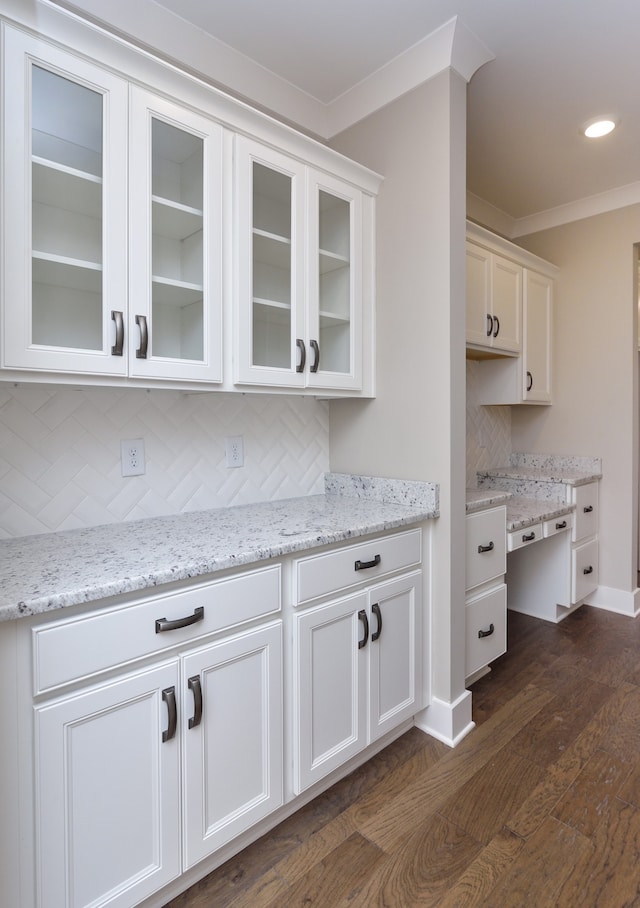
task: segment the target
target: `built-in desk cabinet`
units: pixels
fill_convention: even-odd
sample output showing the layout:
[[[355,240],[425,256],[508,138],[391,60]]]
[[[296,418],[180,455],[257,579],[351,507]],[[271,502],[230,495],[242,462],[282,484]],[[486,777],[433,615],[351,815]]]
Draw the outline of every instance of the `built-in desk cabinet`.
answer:
[[[467,514],[466,522],[466,674],[467,684],[471,684],[488,671],[489,664],[506,651],[506,614],[507,588],[505,583],[506,563],[506,507],[499,506]]]

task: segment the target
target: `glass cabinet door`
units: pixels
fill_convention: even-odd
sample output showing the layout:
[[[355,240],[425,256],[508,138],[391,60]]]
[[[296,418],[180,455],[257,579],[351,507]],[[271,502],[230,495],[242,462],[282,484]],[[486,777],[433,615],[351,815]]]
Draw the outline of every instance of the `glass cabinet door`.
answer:
[[[26,35],[7,29],[4,82],[5,90],[5,136],[3,185],[5,193],[5,309],[3,366],[89,372],[125,373],[127,364],[122,354],[126,292],[126,82]]]
[[[311,356],[308,383],[315,386],[352,389],[360,386],[361,316],[360,253],[356,238],[360,236],[361,198],[359,191],[322,174],[310,177],[309,323]]]
[[[221,266],[221,152],[222,130],[216,123],[141,90],[132,94],[131,133],[131,299],[129,323],[130,374],[169,378],[222,381]]]
[[[304,168],[297,162],[241,137],[236,142],[236,186],[238,201],[239,241],[235,273],[238,296],[236,300],[238,365],[236,381],[301,387],[304,383],[308,353],[304,331],[304,289],[301,233],[304,229]]]

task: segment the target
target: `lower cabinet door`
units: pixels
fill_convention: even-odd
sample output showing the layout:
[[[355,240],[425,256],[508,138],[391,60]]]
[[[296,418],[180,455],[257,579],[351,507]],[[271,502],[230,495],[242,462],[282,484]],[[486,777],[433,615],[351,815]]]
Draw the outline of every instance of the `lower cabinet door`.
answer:
[[[232,637],[188,654],[183,661],[184,801],[184,869],[193,865],[279,807],[283,802],[282,627],[279,620],[267,626]]]
[[[599,583],[598,558],[598,540],[594,539],[575,547],[572,553],[572,604],[579,602],[595,590]]]
[[[421,572],[417,572],[377,586],[370,591],[369,693],[370,699],[370,741],[380,737],[417,712],[422,707],[421,658],[422,635],[421,630]]]
[[[126,676],[76,694],[69,695],[35,709],[35,758],[37,813],[37,874],[38,908],[77,908],[104,905],[114,908],[130,908],[180,874],[179,737],[176,720],[178,665],[176,661]]]
[[[367,593],[359,593],[343,599],[297,613],[294,619],[294,780],[295,793],[299,793],[359,752],[366,745],[367,733],[366,647],[370,636]]]

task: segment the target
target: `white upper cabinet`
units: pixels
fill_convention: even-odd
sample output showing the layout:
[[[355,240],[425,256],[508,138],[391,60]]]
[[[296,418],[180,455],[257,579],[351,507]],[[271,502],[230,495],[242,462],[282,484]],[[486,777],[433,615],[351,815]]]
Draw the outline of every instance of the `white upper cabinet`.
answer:
[[[24,34],[6,28],[4,62],[4,261],[2,365],[8,368],[125,375],[126,360],[111,351],[122,342],[127,294],[127,241],[126,218],[127,158],[127,82],[93,65]]]
[[[491,349],[497,353],[520,354],[522,343],[521,315],[522,309],[522,266],[471,242],[467,241],[466,307],[467,317],[466,339],[468,345]]]
[[[235,148],[237,220],[235,261],[236,363],[234,378],[238,384],[327,389],[360,390],[362,384],[361,192],[346,183],[315,171],[302,163],[247,138],[237,136]]]
[[[130,211],[131,235],[129,346],[130,373],[137,376],[216,381],[222,380],[222,248],[222,128],[212,121],[135,87],[131,94],[130,134],[131,138],[131,166]]]
[[[524,276],[523,318],[524,322],[523,375],[523,399],[530,402],[551,403],[552,391],[551,361],[553,281],[547,276],[525,269]]]

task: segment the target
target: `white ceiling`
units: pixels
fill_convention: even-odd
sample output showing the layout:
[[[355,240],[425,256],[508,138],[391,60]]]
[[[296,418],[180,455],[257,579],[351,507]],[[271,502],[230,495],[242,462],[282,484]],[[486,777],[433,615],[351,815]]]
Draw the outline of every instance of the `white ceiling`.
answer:
[[[302,124],[304,106],[324,109],[456,16],[496,57],[479,68],[468,85],[468,190],[517,220],[617,189],[617,197],[640,201],[640,54],[638,50],[640,7],[638,0],[145,0],[158,15],[141,17],[137,29],[153,45],[160,29],[173,31],[176,48],[187,37],[179,29],[198,27],[200,37],[218,40],[218,63],[231,73],[231,50],[243,64],[242,81],[230,79],[229,86],[282,115]],[[106,13],[104,0],[66,0],[66,4],[81,8],[127,31],[127,16],[133,20],[135,4],[111,0]],[[619,117],[620,127],[610,136],[589,143],[579,133],[579,124],[604,112]],[[194,53],[193,67],[216,66]]]

